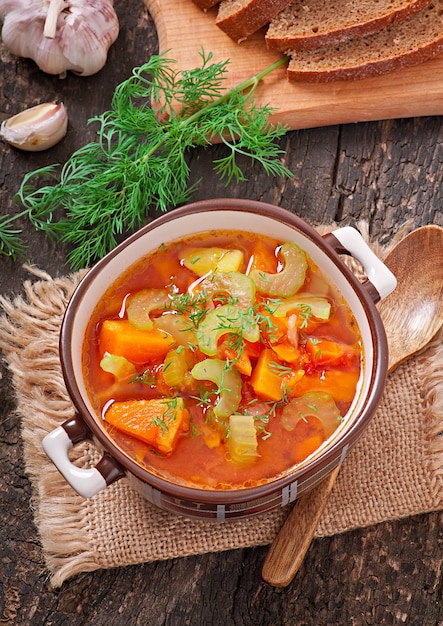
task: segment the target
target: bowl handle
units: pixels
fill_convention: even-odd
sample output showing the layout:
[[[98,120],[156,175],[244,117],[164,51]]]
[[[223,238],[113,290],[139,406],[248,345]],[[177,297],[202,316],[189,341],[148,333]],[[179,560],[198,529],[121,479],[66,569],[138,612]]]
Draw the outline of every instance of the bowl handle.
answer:
[[[362,285],[367,289],[371,297],[375,303],[389,295],[396,287],[397,281],[394,275],[382,261],[378,258],[365,241],[361,234],[353,227],[346,226],[327,234],[323,237],[332,248],[339,254],[346,254],[355,257],[362,265],[368,278]]]
[[[85,440],[92,440],[92,434],[78,414],[73,418],[68,420],[44,437],[42,444],[45,452],[65,479],[78,494],[86,498],[93,496],[110,484],[121,478],[125,475],[123,468],[115,461],[112,456],[105,452],[95,467],[87,468],[79,468],[70,461],[69,452],[75,444]]]

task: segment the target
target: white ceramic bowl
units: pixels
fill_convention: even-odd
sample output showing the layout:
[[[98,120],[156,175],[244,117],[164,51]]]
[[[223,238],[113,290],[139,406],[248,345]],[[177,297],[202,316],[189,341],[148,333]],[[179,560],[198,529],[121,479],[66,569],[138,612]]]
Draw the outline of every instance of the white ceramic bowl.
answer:
[[[83,496],[90,497],[124,475],[131,485],[153,504],[170,511],[192,517],[216,519],[220,521],[252,515],[286,505],[314,486],[344,460],[349,450],[360,437],[374,413],[384,389],[388,360],[386,334],[374,303],[389,294],[396,286],[395,277],[371,251],[355,229],[347,227],[322,237],[308,224],[287,210],[271,205],[247,200],[217,199],[187,205],[160,217],[130,237],[95,265],[78,286],[66,310],[60,337],[60,356],[67,389],[78,411],[77,416],[57,428],[43,440],[44,449],[73,488]],[[82,347],[88,323],[98,301],[119,276],[140,259],[164,243],[197,233],[221,229],[243,230],[298,243],[338,288],[354,314],[361,332],[364,356],[361,386],[343,423],[330,438],[313,454],[286,474],[257,487],[226,491],[207,490],[181,486],[152,474],[124,453],[108,434],[90,402],[82,368]],[[95,468],[79,469],[69,461],[69,450],[76,442],[92,437],[104,451],[102,459]],[[350,254],[361,262],[369,279],[361,284],[339,257],[344,253]]]

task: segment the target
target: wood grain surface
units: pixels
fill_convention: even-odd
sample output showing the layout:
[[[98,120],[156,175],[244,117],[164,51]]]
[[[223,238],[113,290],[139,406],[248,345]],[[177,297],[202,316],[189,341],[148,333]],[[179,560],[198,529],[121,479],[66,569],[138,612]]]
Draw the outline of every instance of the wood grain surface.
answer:
[[[0,625],[91,626],[199,626],[378,626],[385,625],[434,626],[443,625],[443,516],[441,511],[395,520],[314,541],[296,577],[288,587],[279,590],[262,581],[261,570],[268,546],[213,553],[81,574],[67,581],[58,591],[51,588],[33,518],[32,490],[26,471],[11,376],[4,362],[0,362],[0,521]],[[246,180],[227,186],[213,172],[213,161],[227,154],[222,144],[189,152],[190,184],[200,182],[192,197],[194,201],[217,197],[245,197],[285,207],[315,225],[335,221],[341,225],[366,223],[372,238],[385,245],[397,231],[432,223],[443,226],[443,117],[413,117],[290,131],[280,142],[285,162],[294,175],[291,179],[266,176],[260,168],[240,156]],[[86,79],[69,74],[65,81],[42,73],[30,60],[14,58],[0,42],[0,121],[32,105],[54,99],[63,101],[69,112],[68,134],[61,143],[45,153],[24,153],[0,143],[0,215],[20,210],[13,198],[25,173],[44,165],[65,162],[71,153],[95,138],[96,124],[86,125],[86,120],[109,109],[114,88],[159,49],[156,26],[143,1],[114,0],[121,31],[102,71]],[[20,223],[28,246],[26,261],[57,277],[70,271],[65,259],[68,249],[47,238],[24,219]],[[0,263],[0,294],[9,298],[23,293],[23,281],[32,278],[20,259],[1,258]],[[159,0],[164,8],[185,7],[191,0]],[[183,38],[193,28],[183,20]],[[167,44],[162,33],[162,49]]]
[[[343,123],[422,116],[443,115],[443,55],[431,61],[379,77],[357,81],[335,82],[325,84],[291,83],[287,81],[285,67],[279,69],[265,79],[257,92],[256,103],[271,105],[276,111],[272,118],[274,122],[281,121],[291,129],[301,129]],[[168,56],[176,61],[179,69],[190,69],[199,65],[201,49],[213,53],[215,62],[230,59],[229,73],[226,80],[226,88],[231,87],[262,70],[279,58],[279,53],[269,52],[266,48],[263,29],[242,44],[236,44],[215,25],[216,8],[205,13],[193,4],[192,0],[144,0],[155,22],[158,34],[160,52],[169,51]]]

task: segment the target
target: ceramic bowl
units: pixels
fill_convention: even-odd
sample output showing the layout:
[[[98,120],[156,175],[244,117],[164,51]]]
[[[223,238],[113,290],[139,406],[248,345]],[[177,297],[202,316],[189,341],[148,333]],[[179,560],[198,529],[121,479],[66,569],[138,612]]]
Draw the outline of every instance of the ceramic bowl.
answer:
[[[215,519],[221,521],[253,515],[287,505],[315,485],[343,461],[351,448],[363,433],[375,411],[384,388],[388,364],[387,339],[375,303],[393,290],[396,284],[395,277],[373,253],[355,228],[346,227],[322,237],[308,224],[289,211],[272,205],[247,200],[215,199],[186,205],[158,218],[131,236],[95,265],[79,284],[68,305],[62,325],[60,340],[60,357],[66,386],[77,411],[76,416],[47,435],[42,443],[45,451],[72,487],[84,497],[91,497],[111,483],[125,477],[131,486],[157,507],[193,518]],[[194,488],[177,485],[149,472],[124,453],[109,436],[89,400],[82,367],[82,346],[89,320],[99,300],[117,278],[140,259],[164,243],[200,232],[230,228],[267,235],[282,241],[293,241],[300,245],[338,288],[355,316],[361,332],[364,356],[361,386],[343,423],[326,443],[304,461],[286,473],[260,486],[236,490],[222,491]],[[72,446],[86,439],[93,439],[103,455],[96,467],[81,469],[70,462],[69,451]],[[342,261],[341,254],[350,254],[362,264],[367,278],[360,282]]]

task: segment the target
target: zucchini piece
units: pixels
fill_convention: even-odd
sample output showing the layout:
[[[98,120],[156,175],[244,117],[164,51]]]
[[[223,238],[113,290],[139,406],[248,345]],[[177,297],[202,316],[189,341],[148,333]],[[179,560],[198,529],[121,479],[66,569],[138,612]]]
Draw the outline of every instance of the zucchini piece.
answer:
[[[216,247],[201,248],[197,247],[188,247],[182,253],[180,259],[184,266],[199,276],[203,276],[209,273],[238,271],[242,265],[244,260],[244,256],[242,250],[231,249],[227,249]]]

